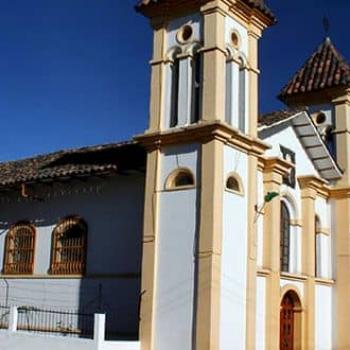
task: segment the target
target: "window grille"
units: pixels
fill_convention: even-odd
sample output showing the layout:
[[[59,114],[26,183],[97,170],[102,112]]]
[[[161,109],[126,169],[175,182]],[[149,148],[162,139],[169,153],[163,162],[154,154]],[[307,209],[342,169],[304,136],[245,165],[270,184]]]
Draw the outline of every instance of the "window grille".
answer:
[[[18,223],[11,228],[6,238],[5,255],[4,274],[32,274],[33,272],[34,259],[35,241],[35,228],[28,223]]]
[[[87,225],[83,220],[77,217],[70,217],[65,219],[57,225],[53,232],[53,248],[52,255],[51,274],[82,274],[85,272],[87,235]]]

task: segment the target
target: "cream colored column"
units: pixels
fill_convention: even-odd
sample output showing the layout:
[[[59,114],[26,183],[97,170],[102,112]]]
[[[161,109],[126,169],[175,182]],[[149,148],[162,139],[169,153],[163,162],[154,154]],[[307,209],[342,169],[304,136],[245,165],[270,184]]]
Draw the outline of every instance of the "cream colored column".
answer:
[[[315,208],[316,190],[310,187],[303,187],[301,192],[302,208],[302,273],[308,277],[305,283],[304,306],[303,314],[305,315],[304,334],[302,337],[304,340],[305,349],[314,349],[315,345],[315,241],[316,237],[315,232]]]
[[[248,134],[253,137],[257,137],[258,108],[258,81],[259,77],[258,60],[258,41],[261,36],[261,30],[252,25],[251,24],[248,34],[249,54],[248,52],[249,70],[249,125]]]
[[[336,136],[336,140],[337,160],[338,163],[344,171],[344,175],[337,185],[350,186],[350,95],[346,95],[333,101],[335,105],[335,110],[336,128],[334,132]]]
[[[264,267],[270,271],[270,275],[267,277],[266,284],[266,349],[273,350],[279,349],[279,334],[280,312],[280,284],[279,280],[280,276],[280,251],[279,247],[280,243],[280,227],[279,223],[280,219],[280,200],[277,197],[265,205],[264,226]],[[264,174],[264,183],[265,193],[272,192],[279,192],[282,181],[282,175],[270,171]]]
[[[147,168],[145,186],[144,215],[143,236],[142,269],[141,294],[140,325],[140,332],[141,350],[153,350],[154,326],[154,304],[156,280],[155,271],[156,249],[156,240],[158,228],[158,206],[159,200],[158,196],[159,178],[159,173],[160,151],[157,149],[149,151],[147,158]]]
[[[214,121],[216,120],[225,121],[225,66],[226,62],[225,47],[225,11],[226,7],[221,0],[214,0],[201,7],[201,12],[203,16],[204,26],[204,47],[200,50],[203,54],[203,83],[202,106],[202,119],[206,121]]]
[[[264,225],[264,251],[263,264],[264,269],[268,270],[269,274],[266,279],[266,349],[271,350],[279,350],[280,324],[280,207],[280,197],[276,197],[269,202],[265,204]],[[274,158],[265,160],[264,177],[264,187],[265,193],[274,192],[279,193],[283,174],[291,168],[290,164],[278,158]]]
[[[200,226],[199,235],[198,268],[196,330],[196,350],[219,350],[220,318],[220,296],[221,274],[222,232],[223,228],[222,219],[223,195],[224,188],[223,163],[223,143],[218,140],[213,140],[202,145],[201,188]]]
[[[154,19],[152,25],[154,30],[153,45],[153,57],[151,63],[151,76],[150,99],[150,106],[149,131],[152,132],[157,131],[162,129],[162,124],[164,116],[164,108],[165,82],[166,70],[165,51],[167,34],[165,25],[162,23],[157,23]]]
[[[347,325],[350,325],[350,233],[350,157],[350,96],[347,94],[333,101],[335,105],[336,131],[335,129],[336,139],[337,161],[344,171],[344,175],[337,185],[338,188],[345,188],[340,191],[340,196],[334,197],[335,209],[335,269],[336,273],[335,278],[335,316],[336,320],[335,331],[335,341],[336,349],[350,349],[350,333]]]
[[[335,349],[350,349],[350,333],[348,325],[350,324],[350,189],[348,188],[341,196],[335,199],[335,230],[334,234],[335,240],[335,263],[336,267],[335,284],[335,314],[336,320],[334,341],[335,339]]]

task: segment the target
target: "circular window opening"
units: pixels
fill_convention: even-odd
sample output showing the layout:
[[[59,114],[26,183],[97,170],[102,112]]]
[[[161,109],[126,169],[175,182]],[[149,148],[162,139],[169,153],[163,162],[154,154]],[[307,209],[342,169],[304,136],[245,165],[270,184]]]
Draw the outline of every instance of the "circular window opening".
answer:
[[[234,48],[238,49],[239,48],[240,42],[238,34],[236,32],[232,32],[231,35],[231,42]]]
[[[186,42],[191,38],[193,34],[193,30],[191,26],[189,25],[184,25],[186,26],[182,27],[177,36],[178,41],[182,43]]]
[[[325,122],[326,121],[326,117],[325,113],[322,112],[318,114],[316,118],[316,122],[317,124],[321,124]]]

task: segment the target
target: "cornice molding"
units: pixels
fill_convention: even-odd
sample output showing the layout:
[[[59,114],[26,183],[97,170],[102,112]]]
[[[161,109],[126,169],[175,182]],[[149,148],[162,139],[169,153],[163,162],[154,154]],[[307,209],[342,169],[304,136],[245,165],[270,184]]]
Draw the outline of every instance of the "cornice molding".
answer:
[[[168,130],[152,132],[147,131],[143,134],[135,136],[134,140],[142,144],[147,150],[151,150],[170,145],[199,142],[200,143],[206,143],[209,141],[216,139],[221,141],[224,143],[251,155],[260,156],[270,147],[269,145],[256,138],[243,134],[237,129],[231,127],[227,124],[220,121],[209,122],[201,121],[201,122],[182,127],[173,128]]]

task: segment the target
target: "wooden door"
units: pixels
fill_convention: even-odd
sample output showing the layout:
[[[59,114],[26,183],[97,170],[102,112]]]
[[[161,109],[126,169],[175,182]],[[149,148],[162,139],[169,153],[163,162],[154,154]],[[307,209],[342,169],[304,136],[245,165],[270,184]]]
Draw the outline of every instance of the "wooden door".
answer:
[[[287,293],[283,299],[281,304],[280,319],[280,350],[293,350],[294,332],[294,303],[292,297]]]

